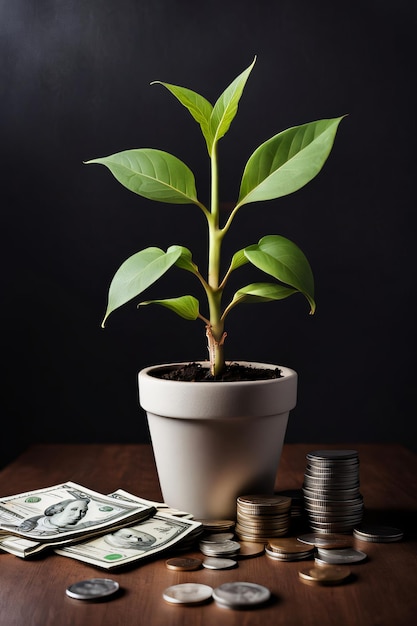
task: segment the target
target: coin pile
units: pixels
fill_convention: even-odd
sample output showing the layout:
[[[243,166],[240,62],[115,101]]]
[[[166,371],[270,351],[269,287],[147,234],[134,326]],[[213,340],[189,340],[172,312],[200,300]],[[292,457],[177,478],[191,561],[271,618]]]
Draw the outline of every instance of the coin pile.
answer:
[[[304,513],[304,502],[303,493],[302,489],[289,489],[287,490],[283,490],[276,492],[276,495],[285,496],[291,498],[291,506],[290,511],[291,521],[296,522],[303,517]]]
[[[231,539],[227,539],[218,541],[214,541],[202,539],[199,543],[199,548],[202,553],[207,556],[216,557],[232,557],[237,555],[240,549],[240,545],[239,542]]]
[[[290,516],[291,498],[285,496],[273,495],[247,495],[245,496],[239,496],[237,500],[237,522],[235,527],[235,531],[238,538],[244,541],[266,542],[271,538],[284,536],[288,533],[290,522]]]
[[[280,539],[270,540],[265,549],[266,554],[269,558],[280,561],[297,561],[312,558],[314,555],[315,547],[299,541],[295,538],[287,538],[289,537]]]
[[[359,490],[359,462],[357,450],[318,450],[307,454],[308,463],[305,470],[303,487],[304,499],[304,506],[311,530],[322,533],[350,533],[356,525],[362,521],[363,513],[363,497]]]

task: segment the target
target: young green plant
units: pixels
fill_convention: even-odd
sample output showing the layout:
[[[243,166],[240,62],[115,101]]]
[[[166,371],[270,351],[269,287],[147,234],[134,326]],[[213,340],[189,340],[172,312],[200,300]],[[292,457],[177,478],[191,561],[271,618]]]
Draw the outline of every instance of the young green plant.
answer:
[[[237,251],[232,257],[225,274],[221,276],[222,244],[240,208],[250,203],[276,199],[297,191],[314,178],[322,168],[332,148],[338,126],[343,117],[319,120],[282,131],[260,145],[249,158],[243,171],[238,198],[224,224],[220,223],[219,202],[218,142],[227,132],[238,110],[238,105],[248,78],[257,58],[224,91],[213,106],[207,99],[190,89],[159,81],[153,83],[163,85],[190,113],[201,129],[210,159],[211,175],[210,203],[208,207],[198,200],[194,175],[188,166],[172,154],[157,149],[147,148],[126,150],[106,157],[93,159],[86,162],[105,165],[119,182],[129,190],[147,199],[174,204],[195,204],[205,217],[208,231],[208,264],[206,276],[202,274],[193,260],[191,251],[183,246],[171,245],[166,252],[156,247],[149,247],[130,256],[116,272],[110,284],[107,307],[102,326],[113,311],[135,298],[174,266],[190,272],[200,281],[206,296],[209,313],[202,314],[199,301],[194,295],[184,295],[174,298],[142,301],[139,305],[158,304],[168,308],[187,320],[201,319],[205,325],[212,376],[218,376],[225,367],[224,341],[226,336],[225,321],[231,310],[239,303],[257,303],[281,300],[295,293],[302,293],[308,301],[311,314],[315,309],[313,274],[307,258],[297,245],[280,235],[266,235],[257,243]],[[223,294],[231,274],[249,262],[275,281],[257,282],[241,287],[227,304],[223,306]]]

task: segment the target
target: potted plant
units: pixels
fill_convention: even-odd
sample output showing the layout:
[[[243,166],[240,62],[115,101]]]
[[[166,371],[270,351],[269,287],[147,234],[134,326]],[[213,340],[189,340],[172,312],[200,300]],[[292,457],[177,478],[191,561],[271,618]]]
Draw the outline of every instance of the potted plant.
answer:
[[[165,251],[157,247],[149,247],[134,254],[122,263],[111,281],[103,327],[111,313],[138,296],[174,266],[194,275],[206,302],[203,306],[195,295],[183,295],[173,298],[141,301],[138,306],[158,304],[189,320],[203,321],[208,347],[208,362],[167,364],[149,367],[139,372],[138,380],[140,405],[146,410],[159,478],[164,499],[171,506],[191,512],[198,518],[234,517],[237,495],[253,492],[272,493],[290,411],[296,404],[297,372],[283,365],[228,361],[225,356],[226,320],[231,310],[239,304],[278,301],[300,292],[306,299],[311,313],[315,310],[313,274],[307,258],[296,244],[277,234],[269,235],[229,256],[226,268],[223,264],[223,242],[240,208],[245,205],[279,198],[299,190],[318,174],[330,153],[341,117],[311,122],[282,131],[260,145],[249,158],[244,169],[237,202],[222,224],[220,219],[218,145],[235,117],[245,85],[257,57],[225,90],[214,105],[190,89],[159,81],[189,112],[199,125],[207,147],[211,171],[210,205],[206,206],[198,199],[193,172],[187,165],[170,153],[150,148],[132,149],[86,162],[105,165],[123,186],[142,197],[164,203],[194,204],[206,219],[208,244],[207,270],[200,270],[193,260],[191,251],[180,245],[172,245]],[[225,301],[230,275],[248,264],[253,265],[268,277],[264,281],[244,285]]]

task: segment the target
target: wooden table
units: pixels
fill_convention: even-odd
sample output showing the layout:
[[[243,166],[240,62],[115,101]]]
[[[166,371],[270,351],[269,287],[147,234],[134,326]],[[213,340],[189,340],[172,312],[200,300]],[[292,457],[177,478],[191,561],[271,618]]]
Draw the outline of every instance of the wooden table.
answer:
[[[417,622],[417,456],[400,445],[349,444],[341,445],[285,444],[276,482],[276,489],[299,489],[302,484],[307,451],[325,448],[353,448],[359,451],[361,488],[366,508],[366,520],[402,527],[405,532],[404,541],[389,544],[356,542],[356,546],[369,554],[366,561],[350,566],[354,576],[351,583],[333,587],[311,587],[299,581],[298,571],[313,562],[274,562],[265,555],[240,561],[237,570],[202,570],[191,572],[177,572],[166,569],[164,555],[126,570],[108,573],[78,561],[52,554],[25,561],[9,554],[0,554],[0,622],[2,626],[160,626],[190,625],[280,626],[410,626]],[[5,496],[70,480],[104,493],[121,488],[148,499],[161,500],[151,447],[147,445],[60,445],[34,445],[0,473],[0,495]],[[162,599],[162,592],[168,586],[183,582],[201,582],[214,587],[231,580],[258,582],[272,591],[272,601],[261,608],[243,611],[220,608],[214,602],[194,607],[171,606]],[[99,576],[109,576],[119,581],[122,592],[112,600],[92,603],[71,599],[65,595],[66,586],[76,581]],[[196,549],[186,555],[202,556]]]

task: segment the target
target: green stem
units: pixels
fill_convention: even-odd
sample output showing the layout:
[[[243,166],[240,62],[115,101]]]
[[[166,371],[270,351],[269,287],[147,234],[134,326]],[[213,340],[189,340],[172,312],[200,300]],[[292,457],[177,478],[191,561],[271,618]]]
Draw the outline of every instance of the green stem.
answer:
[[[206,290],[208,299],[210,315],[210,324],[207,328],[208,346],[210,358],[211,370],[212,374],[216,376],[221,372],[225,365],[223,346],[224,336],[224,322],[221,318],[221,305],[222,289],[219,288],[220,274],[221,247],[223,234],[219,226],[218,170],[217,149],[216,143],[212,145],[211,158],[211,212],[208,218],[209,232],[209,255],[208,278],[208,286]]]

